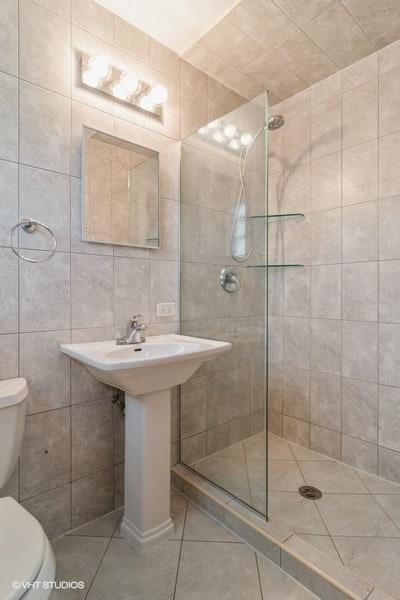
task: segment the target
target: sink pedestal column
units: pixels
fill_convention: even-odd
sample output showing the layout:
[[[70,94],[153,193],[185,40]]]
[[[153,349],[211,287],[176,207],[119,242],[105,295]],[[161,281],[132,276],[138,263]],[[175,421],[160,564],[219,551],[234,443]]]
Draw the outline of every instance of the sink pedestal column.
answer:
[[[144,551],[158,544],[169,537],[173,531],[173,525],[170,515],[170,388],[137,396],[125,395],[125,501],[124,516],[121,526],[121,532],[131,544],[139,550]]]

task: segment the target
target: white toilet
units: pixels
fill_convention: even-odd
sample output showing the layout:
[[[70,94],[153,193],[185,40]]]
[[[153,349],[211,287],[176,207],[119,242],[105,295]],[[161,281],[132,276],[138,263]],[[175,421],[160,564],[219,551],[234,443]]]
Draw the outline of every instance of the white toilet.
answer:
[[[50,595],[52,586],[42,582],[54,582],[55,570],[55,558],[49,541],[40,523],[26,510],[11,497],[0,498],[0,600],[46,600]],[[15,468],[22,443],[24,428],[26,399],[28,392],[27,381],[23,378],[0,381],[0,489],[5,485]]]

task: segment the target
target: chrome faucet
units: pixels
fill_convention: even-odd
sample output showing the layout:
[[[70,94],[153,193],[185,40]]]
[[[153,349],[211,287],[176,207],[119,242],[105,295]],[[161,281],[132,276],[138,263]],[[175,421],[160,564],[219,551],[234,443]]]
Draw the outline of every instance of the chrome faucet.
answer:
[[[119,345],[138,344],[146,341],[146,338],[140,334],[148,327],[146,325],[138,323],[139,319],[144,315],[140,313],[130,318],[127,324],[125,336],[121,337],[116,340],[116,344]]]

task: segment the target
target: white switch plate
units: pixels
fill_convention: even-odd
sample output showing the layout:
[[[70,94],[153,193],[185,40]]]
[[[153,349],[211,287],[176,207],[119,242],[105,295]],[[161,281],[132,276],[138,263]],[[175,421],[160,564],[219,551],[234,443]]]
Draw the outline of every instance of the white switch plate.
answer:
[[[172,302],[173,303],[158,303],[157,306],[157,316],[160,317],[168,317],[175,316],[176,312],[176,304]]]

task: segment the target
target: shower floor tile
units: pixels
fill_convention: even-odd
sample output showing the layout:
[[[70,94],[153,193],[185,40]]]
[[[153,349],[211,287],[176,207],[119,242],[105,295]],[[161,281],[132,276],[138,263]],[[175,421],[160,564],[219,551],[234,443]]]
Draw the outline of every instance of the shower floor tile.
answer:
[[[350,568],[396,598],[400,598],[400,501],[400,486],[339,462],[272,434],[268,435],[268,495],[266,491],[265,456],[265,432],[255,436],[191,465],[197,471],[202,474],[208,473],[207,477],[260,512],[266,514],[266,500],[268,496],[268,517],[281,523],[335,560]],[[322,491],[322,498],[314,500],[304,498],[297,492],[301,485],[313,485]],[[232,474],[228,473],[230,463],[221,459],[225,456],[241,460],[240,477],[241,485],[233,485],[238,476],[238,467]]]

